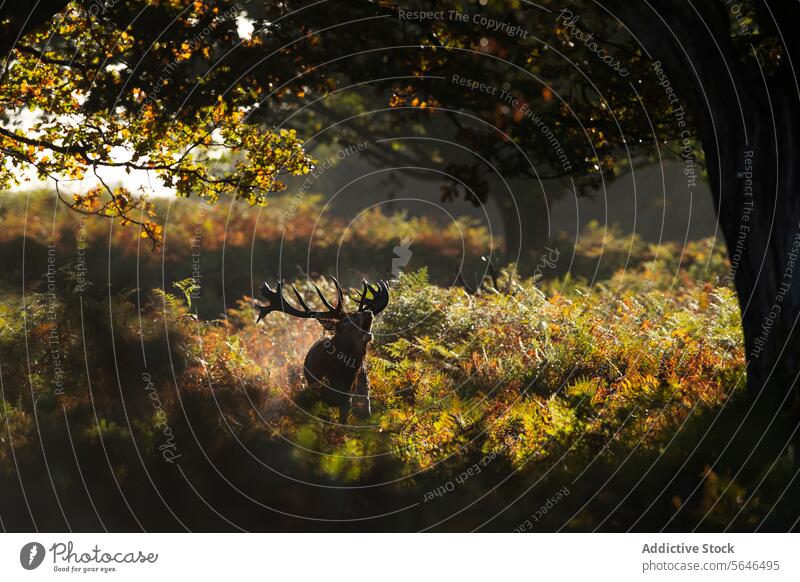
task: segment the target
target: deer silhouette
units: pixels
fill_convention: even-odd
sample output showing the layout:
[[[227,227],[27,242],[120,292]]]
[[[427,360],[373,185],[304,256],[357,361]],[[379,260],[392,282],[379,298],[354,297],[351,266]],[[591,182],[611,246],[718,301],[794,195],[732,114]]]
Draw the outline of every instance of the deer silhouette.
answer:
[[[337,304],[333,307],[314,283],[314,287],[326,310],[322,311],[311,310],[294,284],[292,289],[300,308],[291,305],[283,296],[283,282],[278,282],[274,290],[264,282],[260,294],[269,302],[265,305],[258,304],[260,311],[258,322],[271,312],[281,312],[294,317],[317,320],[328,334],[312,345],[304,361],[304,375],[310,388],[318,394],[323,402],[339,408],[340,423],[347,424],[351,408],[360,418],[368,417],[371,413],[368,379],[365,364],[368,343],[372,340],[371,327],[375,316],[385,309],[389,301],[388,284],[384,281],[378,281],[375,287],[364,280],[356,312],[344,312],[344,294],[336,278],[331,276],[337,295]]]

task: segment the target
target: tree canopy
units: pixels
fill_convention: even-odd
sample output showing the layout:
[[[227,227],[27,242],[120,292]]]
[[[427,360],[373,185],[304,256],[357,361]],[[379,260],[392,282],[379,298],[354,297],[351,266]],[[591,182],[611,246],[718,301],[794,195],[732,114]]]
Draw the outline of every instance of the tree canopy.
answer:
[[[8,162],[0,174],[3,188],[19,180],[21,170],[32,167],[40,177],[63,183],[107,167],[150,171],[180,196],[200,196],[211,201],[228,194],[257,205],[283,186],[279,175],[307,173],[314,161],[302,150],[313,131],[335,122],[344,136],[392,139],[403,126],[422,139],[453,131],[456,141],[472,152],[469,163],[447,163],[440,143],[418,139],[374,149],[367,155],[386,160],[429,160],[454,177],[444,196],[487,197],[486,176],[576,179],[580,185],[596,185],[624,171],[634,156],[652,152],[655,138],[670,141],[679,137],[668,122],[667,103],[640,48],[633,45],[622,24],[587,4],[573,13],[550,2],[511,10],[502,3],[440,2],[432,3],[355,2],[345,11],[325,2],[162,1],[68,2],[45,23],[23,34],[8,52],[0,84],[0,105],[3,117],[0,146]],[[134,194],[101,181],[100,186],[66,201],[77,210],[119,217],[143,226],[143,236],[158,239],[158,224],[136,218],[140,202]],[[586,54],[586,43],[603,43],[603,55]],[[28,127],[19,126],[22,111],[31,113]]]

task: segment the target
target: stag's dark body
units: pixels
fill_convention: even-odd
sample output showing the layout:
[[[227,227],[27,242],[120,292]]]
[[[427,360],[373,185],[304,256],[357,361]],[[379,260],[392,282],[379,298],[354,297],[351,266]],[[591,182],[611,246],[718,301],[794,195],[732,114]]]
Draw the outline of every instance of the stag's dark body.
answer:
[[[369,385],[365,365],[367,346],[372,337],[370,332],[373,316],[371,311],[351,315],[338,324],[333,336],[320,339],[309,350],[304,363],[304,374],[310,388],[318,393],[323,402],[339,408],[341,421],[345,423],[351,407],[360,416],[368,416],[371,412],[369,396]]]

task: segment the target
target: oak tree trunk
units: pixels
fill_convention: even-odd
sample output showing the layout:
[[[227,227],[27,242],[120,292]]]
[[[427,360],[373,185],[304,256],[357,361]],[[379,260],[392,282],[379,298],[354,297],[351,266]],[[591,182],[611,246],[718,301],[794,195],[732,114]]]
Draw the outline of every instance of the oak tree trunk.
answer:
[[[719,222],[731,261],[731,274],[741,306],[749,389],[765,401],[784,404],[797,397],[789,392],[798,374],[798,315],[800,311],[800,224],[800,184],[798,174],[800,115],[797,80],[790,62],[800,63],[795,33],[783,36],[784,54],[778,64],[766,63],[760,68],[751,48],[744,51],[731,40],[731,14],[724,3],[704,0],[661,0],[649,3],[631,3],[618,11],[653,59],[659,61],[697,127]],[[768,22],[772,22],[776,37],[787,23],[797,22],[800,13],[798,2],[761,4],[761,33],[769,32]]]

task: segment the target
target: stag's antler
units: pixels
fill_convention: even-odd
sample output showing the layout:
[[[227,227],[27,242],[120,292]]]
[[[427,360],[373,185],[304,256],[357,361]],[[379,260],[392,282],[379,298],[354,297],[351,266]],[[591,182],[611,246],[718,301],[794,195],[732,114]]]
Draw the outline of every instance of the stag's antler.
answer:
[[[265,282],[261,288],[261,295],[268,300],[268,305],[258,305],[260,312],[258,323],[268,314],[275,311],[282,312],[295,317],[317,319],[324,326],[328,323],[336,322],[344,316],[343,307],[343,292],[336,278],[331,276],[336,289],[338,301],[335,307],[330,304],[318,287],[314,284],[315,289],[327,311],[314,311],[306,304],[297,288],[292,284],[292,289],[302,309],[298,309],[286,301],[282,294],[283,281],[279,281],[274,290]]]
[[[373,315],[377,315],[388,305],[389,299],[389,290],[386,281],[379,280],[376,287],[372,287],[367,281],[362,279],[363,287],[360,297],[359,305],[357,311],[360,312],[367,310],[372,311]],[[372,297],[368,297],[371,293]]]

